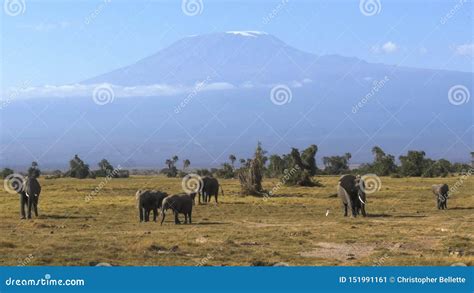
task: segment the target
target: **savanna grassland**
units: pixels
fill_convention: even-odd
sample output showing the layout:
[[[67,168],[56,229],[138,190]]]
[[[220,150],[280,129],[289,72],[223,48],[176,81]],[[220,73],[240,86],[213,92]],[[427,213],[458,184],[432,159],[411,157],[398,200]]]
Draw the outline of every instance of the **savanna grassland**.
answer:
[[[381,178],[381,190],[367,196],[368,218],[343,218],[339,198],[334,197],[338,176],[317,177],[325,187],[283,187],[276,192],[276,196],[266,200],[256,197],[238,195],[240,189],[238,180],[220,180],[225,192],[217,206],[214,202],[193,207],[193,225],[175,225],[170,210],[163,226],[155,222],[139,223],[134,193],[139,189],[157,189],[171,193],[181,192],[181,179],[156,176],[134,176],[127,179],[111,179],[89,202],[84,199],[100,184],[102,179],[40,179],[43,188],[39,205],[40,217],[32,220],[20,220],[18,196],[3,191],[0,195],[0,265],[77,265],[86,266],[104,262],[114,265],[151,266],[240,265],[271,265],[281,262],[296,266],[349,265],[450,265],[455,263],[474,264],[473,232],[474,212],[474,180],[469,177],[448,201],[448,210],[437,210],[434,196],[430,190],[432,184],[446,182],[452,187],[460,177],[436,178]],[[270,190],[278,183],[277,179],[264,179],[264,188]]]

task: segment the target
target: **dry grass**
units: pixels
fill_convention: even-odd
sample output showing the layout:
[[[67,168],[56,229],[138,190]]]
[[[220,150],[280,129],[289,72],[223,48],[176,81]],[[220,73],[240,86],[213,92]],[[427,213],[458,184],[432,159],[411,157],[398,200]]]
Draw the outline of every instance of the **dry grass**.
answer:
[[[469,177],[448,203],[448,210],[438,211],[430,188],[431,184],[442,182],[454,185],[458,177],[438,179],[410,178],[406,179],[382,178],[382,190],[368,196],[368,218],[343,218],[339,199],[332,197],[338,177],[324,177],[318,178],[325,186],[320,188],[281,188],[274,199],[238,196],[238,180],[220,180],[226,193],[218,206],[214,203],[194,207],[192,225],[174,225],[170,215],[163,226],[153,222],[139,224],[134,194],[137,189],[151,188],[173,193],[180,192],[181,179],[142,176],[125,179],[112,179],[90,202],[83,199],[100,184],[101,179],[67,179],[41,180],[43,188],[39,206],[40,217],[32,220],[19,220],[19,197],[2,192],[0,196],[0,265],[20,265],[28,258],[28,265],[88,265],[99,262],[106,262],[116,265],[187,265],[270,265],[280,262],[296,265],[448,265],[461,262],[472,266],[474,262],[472,236],[474,201],[474,180]],[[264,188],[271,189],[278,180],[264,180]]]

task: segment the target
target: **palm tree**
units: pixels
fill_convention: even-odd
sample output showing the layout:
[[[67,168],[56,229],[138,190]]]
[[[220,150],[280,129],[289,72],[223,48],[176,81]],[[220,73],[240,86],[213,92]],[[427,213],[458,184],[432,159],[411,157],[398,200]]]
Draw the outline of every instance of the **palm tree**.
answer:
[[[231,162],[232,167],[234,170],[234,163],[236,160],[236,159],[235,155],[231,154],[230,156],[229,154],[229,159]]]
[[[172,164],[173,164],[172,160],[168,159],[167,159],[165,163],[168,167],[168,169],[171,169],[172,168]]]
[[[183,170],[184,172],[186,168],[190,166],[190,161],[187,159],[186,158],[183,162]]]

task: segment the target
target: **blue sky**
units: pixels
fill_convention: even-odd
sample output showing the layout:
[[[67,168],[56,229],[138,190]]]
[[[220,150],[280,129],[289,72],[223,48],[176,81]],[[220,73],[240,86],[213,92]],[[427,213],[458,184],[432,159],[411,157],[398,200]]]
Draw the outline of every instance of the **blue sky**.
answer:
[[[8,14],[4,4],[1,16],[2,32],[2,89],[21,86],[27,80],[29,85],[62,84],[74,83],[134,62],[155,52],[188,35],[234,30],[257,30],[273,34],[290,45],[302,50],[318,54],[338,54],[357,57],[367,61],[416,67],[469,71],[473,72],[473,32],[472,1],[401,1],[373,0],[378,7],[378,13],[368,17],[361,12],[360,1],[214,1],[204,0],[200,3],[201,13],[191,17],[183,13],[181,1],[63,1],[45,1],[17,0],[23,5],[21,14],[12,16]]]

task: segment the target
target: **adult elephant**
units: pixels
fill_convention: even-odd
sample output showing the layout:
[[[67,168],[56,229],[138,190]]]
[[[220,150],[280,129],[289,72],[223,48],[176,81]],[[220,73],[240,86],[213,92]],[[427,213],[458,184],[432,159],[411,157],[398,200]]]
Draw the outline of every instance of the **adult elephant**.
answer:
[[[155,223],[158,215],[158,210],[161,208],[163,200],[169,195],[164,192],[153,190],[139,190],[136,192],[137,206],[138,204],[139,216],[140,222],[148,222],[149,218],[150,212],[153,211],[153,219]]]
[[[182,224],[179,220],[178,214],[185,214],[185,224],[187,224],[189,218],[189,224],[193,223],[192,222],[192,214],[193,200],[192,195],[184,194],[176,194],[178,195],[167,196],[163,201],[161,209],[162,216],[161,225],[162,225],[165,219],[165,214],[168,209],[172,210],[175,217],[175,224]]]
[[[440,209],[447,209],[447,201],[449,194],[449,188],[447,184],[434,184],[436,185],[432,185],[432,190],[433,194],[437,197],[437,208]]]
[[[218,197],[219,189],[220,185],[217,179],[213,177],[206,177],[202,178],[202,185],[199,191],[199,204],[200,202],[202,196],[202,198],[204,203],[210,202],[211,197],[214,196],[215,198],[215,202],[218,203]],[[221,186],[221,191],[224,196],[224,192]]]
[[[24,183],[23,189],[20,193],[21,216],[23,220],[25,217],[25,213],[24,209],[27,205],[27,218],[31,220],[31,210],[33,209],[36,217],[38,217],[38,206],[39,198],[41,191],[41,187],[38,181],[35,177],[28,177]]]
[[[361,212],[363,216],[366,216],[365,206],[366,200],[366,196],[364,190],[365,189],[363,180],[360,178],[350,174],[340,177],[337,188],[337,193],[343,205],[344,209],[344,216],[348,216],[348,208],[350,208],[353,217],[356,217]]]

